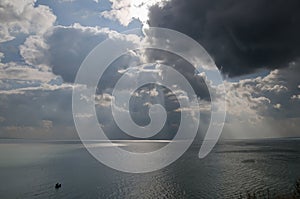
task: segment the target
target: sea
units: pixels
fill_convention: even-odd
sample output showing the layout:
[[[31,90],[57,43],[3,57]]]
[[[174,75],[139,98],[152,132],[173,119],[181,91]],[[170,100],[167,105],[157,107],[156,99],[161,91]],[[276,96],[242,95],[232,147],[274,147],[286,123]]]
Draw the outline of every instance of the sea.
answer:
[[[251,192],[263,196],[264,194],[275,195],[288,195],[293,192],[295,181],[300,178],[300,139],[276,139],[254,140],[232,140],[220,141],[209,155],[203,159],[198,158],[200,144],[193,144],[183,156],[170,165],[160,170],[148,173],[138,174],[124,173],[105,166],[94,158],[79,141],[52,141],[11,139],[1,139],[0,144],[0,199],[23,198],[68,198],[72,199],[77,198],[118,198],[122,199],[133,198],[244,198]],[[140,142],[123,141],[123,146],[127,149],[149,145],[166,144],[163,142],[149,141],[144,143]],[[61,189],[55,189],[54,185],[58,182],[62,184]],[[111,147],[108,145],[99,145],[99,147]]]

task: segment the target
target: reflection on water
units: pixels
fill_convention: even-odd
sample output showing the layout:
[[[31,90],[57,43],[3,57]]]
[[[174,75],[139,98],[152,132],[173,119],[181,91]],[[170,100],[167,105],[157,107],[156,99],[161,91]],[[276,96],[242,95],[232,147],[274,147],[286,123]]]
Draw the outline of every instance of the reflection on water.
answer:
[[[240,194],[248,191],[257,192],[269,189],[278,191],[282,193],[288,193],[292,188],[294,181],[300,177],[300,140],[290,140],[248,141],[223,142],[217,145],[212,153],[204,159],[198,159],[199,146],[193,146],[178,160],[166,168],[158,171],[144,174],[131,174],[119,172],[104,166],[93,158],[79,142],[39,142],[8,140],[1,140],[0,145],[0,198],[237,198]],[[105,147],[118,146],[128,150],[144,148],[148,150],[167,144],[166,142],[147,142],[114,142],[113,145],[106,143],[91,143],[90,147]],[[62,188],[55,191],[54,186],[56,182],[62,183]]]

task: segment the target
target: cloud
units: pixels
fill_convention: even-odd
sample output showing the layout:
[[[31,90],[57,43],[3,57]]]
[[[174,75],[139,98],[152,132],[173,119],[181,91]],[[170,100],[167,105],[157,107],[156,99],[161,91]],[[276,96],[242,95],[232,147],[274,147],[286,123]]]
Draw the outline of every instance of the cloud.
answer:
[[[0,53],[0,62],[1,64],[1,59],[5,58],[4,57],[4,55],[1,51]]]
[[[53,127],[52,132],[54,133],[53,138],[67,138],[63,135],[63,131],[58,131],[58,129],[62,130],[64,127],[69,128],[74,127],[71,110],[71,99],[72,87],[60,87],[59,89],[51,90],[34,89],[30,90],[28,89],[24,92],[16,92],[13,94],[0,93],[0,97],[1,101],[0,106],[0,116],[6,118],[1,124],[2,130],[0,136],[4,135],[8,136],[10,132],[14,133],[9,136],[11,137],[18,135],[17,137],[31,137],[35,134],[36,139],[45,136],[42,132],[45,132],[45,126],[49,131],[51,126]],[[35,133],[28,132],[29,128]],[[76,136],[73,131],[73,137]],[[25,133],[31,133],[30,136]],[[26,132],[21,131],[26,129]],[[45,135],[48,137],[52,135]]]
[[[31,36],[26,39],[24,45],[20,46],[20,52],[26,63],[37,66],[47,66],[51,68],[53,73],[62,77],[67,82],[73,82],[77,72],[83,60],[96,45],[108,38],[120,41],[120,43],[125,42],[133,43],[139,41],[134,41],[139,37],[130,35],[124,35],[106,28],[94,27],[84,27],[79,24],[75,24],[71,26],[57,26],[52,28],[49,32],[42,36]]]
[[[36,80],[14,80],[10,81],[6,79],[0,79],[0,118],[2,118],[0,128],[0,137],[15,138],[55,139],[78,139],[75,128],[72,115],[72,91],[75,86],[81,87],[83,85],[79,85],[63,83],[62,80],[57,77],[47,82]]]
[[[300,94],[296,95],[294,95],[290,98],[293,100],[300,100]]]
[[[52,128],[53,126],[53,122],[50,120],[42,120],[42,125],[46,130],[47,128],[47,130]]]
[[[51,71],[43,71],[42,69],[29,66],[25,64],[19,64],[15,62],[4,63],[0,63],[0,79],[10,80],[31,81],[35,81],[46,82],[50,81],[56,77]]]
[[[36,0],[25,0],[21,1],[15,0],[2,0],[0,3],[0,42],[3,42],[11,40],[15,38],[15,36],[21,33],[28,34],[43,34],[52,26],[56,19],[56,16],[52,12],[48,6],[41,5],[35,6]]]
[[[15,94],[23,94],[27,92],[34,91],[50,91],[62,89],[67,88],[73,88],[74,85],[64,83],[60,77],[53,74],[50,69],[38,67],[38,68],[33,67],[26,64],[22,64],[14,62],[10,62],[8,63],[0,63],[0,94],[12,95]]]
[[[112,2],[111,10],[101,12],[101,16],[112,20],[116,20],[120,22],[120,24],[124,26],[128,26],[130,22],[136,19],[140,20],[142,23],[146,23],[148,19],[149,6],[150,7],[154,5],[162,6],[167,0],[110,0],[111,4]]]
[[[122,25],[126,26],[132,21],[132,17],[130,11],[131,1],[129,0],[120,1],[118,0],[113,0],[112,3],[112,10],[108,11],[103,11],[100,15],[104,17],[113,20],[118,20]]]
[[[62,3],[67,2],[72,3],[78,0],[57,0]],[[92,0],[97,3],[100,1],[98,0]]]
[[[216,1],[204,0],[192,0],[188,1],[176,0],[171,0],[163,6],[154,6],[150,9],[149,22],[150,26],[156,26],[174,29],[190,36],[202,44],[209,53],[214,59],[218,67],[226,74],[230,76],[236,76],[249,73],[261,68],[268,68],[272,69],[285,67],[291,62],[296,61],[300,53],[300,25],[300,14],[298,11],[300,1],[294,0],[289,1],[279,0],[271,3],[266,0],[257,0],[235,1],[220,0]]]
[[[281,108],[281,104],[277,103],[279,104],[275,104],[273,107],[276,109],[280,109]]]
[[[43,67],[35,67],[30,65],[13,62],[7,63],[0,63],[0,132],[1,130],[0,137],[27,138],[55,138],[59,139],[76,138],[72,118],[70,102],[71,100],[71,92],[74,86],[77,85],[64,83],[60,77],[53,74],[49,68]]]
[[[272,70],[267,76],[250,79],[243,79],[236,82],[226,82],[227,98],[227,114],[226,123],[223,136],[232,136],[236,138],[247,138],[289,136],[298,136],[299,123],[295,122],[300,120],[300,115],[299,111],[300,102],[296,99],[299,92],[298,86],[300,81],[298,77],[300,73],[299,67],[299,63],[293,63],[286,68]]]
[[[236,82],[226,82],[228,111],[225,134],[232,131],[235,136],[247,130],[247,135],[255,136],[276,135],[294,135],[299,125],[300,88],[298,63],[296,58],[299,54],[298,24],[299,14],[293,10],[297,3],[293,0],[284,4],[279,1],[272,4],[268,3],[271,12],[264,12],[263,5],[265,1],[253,1],[231,2],[232,6],[228,6],[228,2],[218,1],[218,3],[205,0],[180,1],[174,0],[160,4],[156,1],[126,1],[111,0],[113,9],[101,13],[102,16],[115,20],[126,26],[135,18],[145,23],[149,19],[149,24],[172,28],[186,33],[201,43],[208,50],[224,73],[234,76],[249,73],[261,68],[270,68],[271,73],[264,77],[242,79]],[[83,26],[77,23],[69,26],[53,25],[56,18],[48,7],[35,4],[35,0],[19,2],[15,1],[4,1],[0,3],[7,11],[1,12],[0,22],[3,21],[0,33],[2,41],[10,40],[20,34],[29,34],[19,49],[25,63],[14,62],[0,63],[0,136],[20,137],[69,138],[76,138],[71,109],[71,95],[74,79],[81,62],[96,45],[107,38],[130,43],[140,43],[140,37],[121,34],[108,28]],[[163,77],[167,75],[169,71],[163,71],[157,66],[164,64],[172,66],[188,80],[194,89],[201,105],[200,107],[179,107],[178,100],[168,89],[160,86],[148,85],[138,89],[134,94],[130,102],[131,116],[138,125],[145,125],[149,123],[149,108],[156,103],[164,105],[168,116],[167,123],[158,138],[171,139],[180,123],[180,111],[191,112],[201,110],[201,132],[210,121],[210,95],[218,95],[218,89],[212,86],[206,78],[205,73],[197,73],[191,64],[173,54],[157,50],[140,51],[136,50],[122,56],[113,62],[99,83],[99,88],[94,96],[82,96],[82,100],[95,100],[96,109],[99,122],[110,138],[131,138],[119,130],[112,116],[110,104],[113,99],[112,90],[118,79],[126,73],[129,79],[122,92],[129,92],[128,87],[138,81],[132,74],[138,73],[142,79],[152,75]],[[188,102],[188,98],[174,77],[174,93],[181,93],[180,98]],[[88,118],[92,115],[82,113],[76,117]],[[189,47],[179,42],[183,50],[190,50]],[[147,63],[157,63],[155,66],[144,65]],[[152,8],[148,19],[148,9],[152,5]],[[208,92],[209,86],[214,93]],[[0,60],[5,56],[0,53]],[[245,8],[251,10],[246,13]],[[250,12],[254,10],[255,16]],[[125,108],[120,106],[120,110]]]
[[[11,95],[21,94],[25,94],[32,91],[53,91],[63,89],[73,89],[74,86],[70,84],[54,85],[46,84],[42,84],[38,86],[31,87],[25,86],[27,87],[18,88],[7,90],[2,90],[1,89],[0,94]]]
[[[0,123],[4,122],[6,119],[4,117],[0,117]]]
[[[20,46],[19,47],[20,54],[24,59],[25,63],[26,63],[29,65],[33,65],[37,67],[47,67],[46,62],[47,64],[47,60],[45,58],[45,53],[46,55],[48,48],[49,50],[49,45],[46,43],[45,42],[43,38],[43,35],[32,35],[28,37],[27,37],[24,43]]]
[[[227,103],[229,107],[228,111],[232,113],[235,111],[240,112],[246,112],[246,114],[251,115],[250,113],[254,111],[253,113],[257,115],[277,118],[278,117],[284,118],[289,117],[300,117],[295,108],[300,104],[291,102],[291,97],[296,96],[299,91],[297,87],[300,80],[296,77],[300,74],[298,63],[297,65],[291,64],[288,68],[280,69],[276,69],[270,72],[271,73],[264,77],[259,77],[252,79],[243,79],[237,82],[226,82],[227,96]],[[281,113],[274,112],[274,108],[279,109],[285,108]],[[236,112],[235,115],[239,115]]]
[[[84,27],[79,24],[75,24],[71,26],[57,26],[52,28],[51,31],[43,36],[38,36],[34,35],[27,38],[24,45],[20,46],[20,53],[27,64],[36,66],[40,68],[49,68],[53,73],[62,77],[64,81],[72,83],[74,80],[79,67],[83,60],[96,45],[107,38],[111,38],[117,41],[138,44],[140,40],[139,36],[125,35],[112,31],[106,28],[94,27]],[[204,99],[209,100],[210,96],[208,92],[206,83],[201,75],[196,75],[194,67],[183,59],[170,53],[164,51],[140,50],[134,50],[136,51],[131,51],[115,60],[105,72],[99,83],[101,89],[97,92],[110,92],[119,78],[129,69],[134,72],[139,72],[140,75],[145,76],[157,72],[159,76],[162,71],[157,68],[151,68],[145,64],[150,63],[160,63],[172,66],[182,74],[189,80],[197,95]],[[125,74],[129,75],[130,73]]]

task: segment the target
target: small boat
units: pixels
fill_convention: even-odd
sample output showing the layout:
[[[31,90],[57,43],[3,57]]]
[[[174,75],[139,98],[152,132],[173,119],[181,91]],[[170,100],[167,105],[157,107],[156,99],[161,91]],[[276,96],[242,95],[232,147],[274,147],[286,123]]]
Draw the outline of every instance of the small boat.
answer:
[[[57,189],[61,188],[61,184],[60,183],[56,183],[55,185],[55,189]]]

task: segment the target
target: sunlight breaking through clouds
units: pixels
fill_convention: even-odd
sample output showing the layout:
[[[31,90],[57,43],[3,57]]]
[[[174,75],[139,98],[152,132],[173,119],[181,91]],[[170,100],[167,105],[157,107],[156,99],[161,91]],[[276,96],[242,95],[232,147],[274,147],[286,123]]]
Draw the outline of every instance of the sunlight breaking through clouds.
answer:
[[[112,4],[112,9],[108,11],[102,11],[101,16],[105,17],[112,20],[116,20],[120,22],[123,26],[128,26],[131,21],[135,19],[138,19],[143,25],[147,25],[149,10],[150,7],[156,5],[162,6],[166,2],[169,0],[109,0]]]

